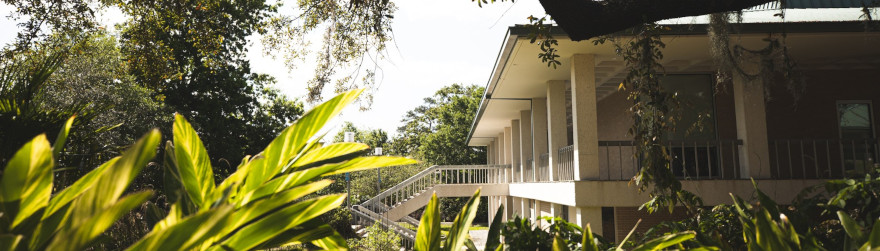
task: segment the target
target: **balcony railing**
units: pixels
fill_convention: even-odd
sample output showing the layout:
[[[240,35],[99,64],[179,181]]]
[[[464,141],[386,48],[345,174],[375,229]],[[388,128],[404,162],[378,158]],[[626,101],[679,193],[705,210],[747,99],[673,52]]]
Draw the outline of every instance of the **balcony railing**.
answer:
[[[531,182],[535,181],[534,174],[534,159],[532,158],[528,158],[530,159],[527,159],[526,163],[523,168],[523,182]]]
[[[771,140],[769,145],[771,176],[776,179],[823,179],[847,177],[856,174],[864,173],[877,165],[878,149],[879,139],[786,139],[784,140]]]
[[[674,175],[682,179],[740,179],[739,157],[742,140],[681,140],[666,142],[667,151],[672,159],[671,165]],[[629,180],[636,175],[641,167],[640,158],[632,141],[599,141],[599,154],[600,180]]]
[[[569,181],[576,180],[574,176],[574,157],[573,146],[569,145],[561,148],[558,150],[556,163],[557,165],[557,172],[555,173],[556,179],[554,180],[563,181]]]

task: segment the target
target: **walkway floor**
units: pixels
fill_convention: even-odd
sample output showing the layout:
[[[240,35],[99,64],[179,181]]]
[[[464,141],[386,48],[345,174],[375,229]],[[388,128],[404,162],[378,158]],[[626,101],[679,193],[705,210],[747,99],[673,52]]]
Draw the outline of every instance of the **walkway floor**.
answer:
[[[474,242],[475,246],[479,249],[477,250],[483,250],[485,247],[487,237],[488,233],[488,230],[471,230],[470,229],[469,234]]]

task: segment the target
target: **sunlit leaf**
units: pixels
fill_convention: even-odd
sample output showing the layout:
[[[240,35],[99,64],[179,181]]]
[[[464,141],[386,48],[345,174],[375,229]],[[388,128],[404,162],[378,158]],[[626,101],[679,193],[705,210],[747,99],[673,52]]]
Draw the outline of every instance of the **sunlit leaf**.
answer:
[[[206,198],[214,190],[214,179],[210,160],[203,144],[195,131],[182,115],[176,113],[173,131],[173,135],[175,162],[181,181],[186,192],[195,204],[202,208],[211,203]]]
[[[441,241],[440,237],[441,231],[439,204],[436,194],[433,194],[423,213],[418,227],[414,249],[417,251],[431,251],[440,250]]]
[[[461,250],[463,246],[464,241],[467,237],[468,232],[472,222],[475,217],[478,210],[478,206],[480,201],[480,188],[475,193],[465,205],[455,219],[449,230],[444,247],[447,250]]]
[[[52,170],[54,163],[52,156],[52,150],[45,135],[41,134],[27,143],[14,154],[3,171],[3,175],[0,181],[0,204],[4,217],[13,219],[10,225],[0,226],[6,233],[10,230],[39,210],[47,206],[51,195],[52,181]],[[0,224],[9,224],[1,221]]]

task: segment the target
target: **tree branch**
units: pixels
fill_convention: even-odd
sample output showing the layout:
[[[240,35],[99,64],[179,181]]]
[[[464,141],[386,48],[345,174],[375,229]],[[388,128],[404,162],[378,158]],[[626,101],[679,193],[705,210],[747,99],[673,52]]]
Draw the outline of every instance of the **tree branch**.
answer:
[[[590,0],[539,0],[545,10],[568,35],[573,41],[579,41],[624,30],[640,24],[654,22],[666,19],[740,10],[772,1],[773,0],[606,0],[602,1]]]

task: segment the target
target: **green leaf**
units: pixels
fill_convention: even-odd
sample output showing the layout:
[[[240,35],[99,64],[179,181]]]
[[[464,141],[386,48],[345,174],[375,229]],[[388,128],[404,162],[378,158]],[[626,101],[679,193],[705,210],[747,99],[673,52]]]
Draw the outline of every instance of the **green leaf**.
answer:
[[[236,229],[251,221],[260,217],[267,213],[272,212],[278,209],[289,205],[296,200],[308,194],[310,194],[326,187],[333,182],[330,180],[321,180],[281,192],[260,200],[244,205],[233,213],[233,220],[230,221],[228,230]]]
[[[207,198],[214,188],[214,179],[210,160],[202,142],[195,131],[182,115],[176,113],[173,131],[173,135],[175,162],[183,187],[193,202],[201,208],[206,208],[212,203]]]
[[[245,182],[244,191],[250,191],[256,188],[263,183],[279,173],[281,169],[285,166],[306,146],[308,141],[332,118],[339,114],[344,107],[356,99],[364,89],[359,89],[343,93],[309,111],[292,125],[281,132],[263,151],[261,155],[264,161],[260,161],[258,165],[252,165]]]
[[[200,245],[216,236],[225,226],[234,208],[229,205],[225,205],[201,212],[183,219],[173,224],[160,229],[155,229],[136,243],[127,249],[132,251],[143,250],[188,250]]]
[[[223,249],[244,250],[249,250],[285,231],[295,227],[328,211],[341,205],[344,201],[345,195],[339,194],[329,195],[303,201],[279,210],[259,219],[252,223],[245,226],[237,231],[230,237],[221,243]],[[221,250],[216,245],[211,250]]]
[[[311,243],[317,246],[323,250],[348,250],[348,246],[345,238],[336,232],[332,230],[332,234],[323,238],[316,240],[311,241]],[[327,227],[333,230],[328,225]]]
[[[16,250],[17,248],[22,242],[21,242],[24,237],[25,236],[20,235],[4,234],[0,234],[0,250]]]
[[[570,250],[568,246],[562,238],[558,235],[556,235],[552,243],[552,250],[555,251],[570,251]]]
[[[88,218],[78,222],[82,223],[73,226],[67,225],[61,230],[48,247],[47,250],[84,250],[90,242],[100,235],[120,218],[133,209],[137,207],[152,196],[152,192],[146,191],[127,196],[121,199],[117,202],[107,207]]]
[[[414,250],[419,251],[429,251],[440,250],[440,237],[441,231],[438,199],[435,192],[425,208],[418,227]]]
[[[116,157],[94,169],[76,181],[70,186],[66,188],[52,198],[51,199],[47,208],[43,216],[43,220],[47,218],[79,196],[89,188],[91,188],[104,171],[115,164],[120,158]]]
[[[865,237],[861,226],[858,225],[846,212],[842,211],[837,211],[837,214],[842,225],[845,231],[850,238],[854,239],[857,243],[861,243],[865,242]]]
[[[93,186],[85,191],[80,197],[74,200],[72,216],[74,222],[84,219],[96,213],[113,204],[125,191],[130,183],[142,169],[155,155],[161,136],[158,130],[153,130],[144,136],[122,154],[122,155],[111,167],[106,169],[100,176]]]
[[[319,218],[314,218],[293,228],[287,230],[277,235],[271,239],[261,244],[256,249],[271,249],[269,248],[279,247],[291,244],[303,244],[301,243],[316,241],[325,238],[336,238],[330,236],[338,234],[333,228]]]
[[[53,159],[58,159],[61,152],[62,151],[68,137],[71,128],[73,123],[76,116],[74,115],[67,120],[62,128],[58,134],[55,141],[53,145]]]
[[[582,235],[582,243],[583,251],[598,251],[598,245],[595,240],[589,223],[588,223],[583,230]]]
[[[291,166],[296,170],[299,167],[322,161],[331,160],[338,157],[360,152],[369,149],[368,145],[360,143],[349,143],[337,143],[328,145],[312,151],[310,151],[301,157],[297,158]]]
[[[693,231],[686,231],[667,235],[649,241],[645,243],[634,248],[633,251],[646,251],[661,250],[668,247],[676,245],[680,243],[694,238],[697,234]]]
[[[36,212],[48,205],[52,187],[52,170],[54,163],[50,145],[44,133],[34,138],[17,151],[7,164],[3,172],[2,180],[0,180],[0,205],[5,218],[12,218],[11,224],[4,220],[0,220],[0,227],[6,233]]]
[[[456,217],[448,233],[444,247],[447,250],[461,250],[465,239],[467,238],[468,231],[474,218],[475,218],[480,200],[480,188],[475,193],[464,206],[461,211]]]
[[[500,240],[501,230],[504,224],[502,218],[504,211],[504,207],[502,203],[498,208],[490,226],[488,232],[485,246],[485,250],[494,250],[501,244]]]
[[[873,225],[873,227],[869,237],[868,238],[867,242],[860,248],[860,250],[875,251],[880,250],[880,220],[877,220]]]
[[[335,166],[334,171],[323,174],[324,176],[359,171],[382,167],[406,165],[419,163],[418,161],[403,157],[375,156],[368,157],[359,157]]]

